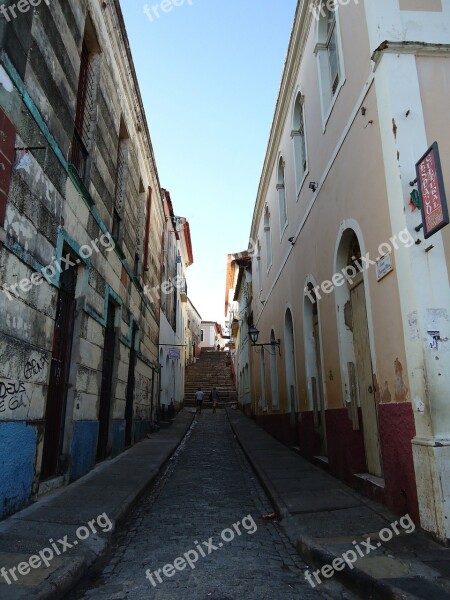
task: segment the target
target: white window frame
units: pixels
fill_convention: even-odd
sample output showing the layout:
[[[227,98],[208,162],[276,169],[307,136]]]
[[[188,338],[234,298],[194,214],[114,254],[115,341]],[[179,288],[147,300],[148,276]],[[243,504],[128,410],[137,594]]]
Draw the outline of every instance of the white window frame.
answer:
[[[294,101],[292,111],[292,128],[291,135],[293,146],[294,167],[296,187],[296,199],[298,203],[301,190],[309,173],[308,149],[306,128],[305,109],[305,96],[299,88],[294,96]],[[296,117],[296,111],[299,99],[301,104],[303,127],[303,136],[300,129],[297,128]],[[299,176],[299,153],[302,148],[304,148],[304,158],[306,165],[300,178]],[[300,142],[301,148],[297,148],[298,143],[295,139],[300,137],[303,137],[303,142]]]
[[[280,242],[281,242],[288,225],[288,209],[287,205],[286,182],[285,160],[282,155],[280,155],[277,164],[277,169],[276,178],[277,182],[276,186],[278,198],[279,219],[280,227]],[[284,210],[282,211],[283,206]]]
[[[272,240],[271,217],[270,212],[267,205],[264,212],[264,233],[265,241],[266,249],[265,247],[266,253],[266,268],[267,274],[272,266],[273,262],[273,251]],[[268,252],[270,248],[270,253]]]
[[[333,11],[335,19],[334,31],[336,32],[336,43],[338,59],[338,66],[340,76],[336,91],[332,94],[328,49],[332,31],[327,36],[327,40],[323,39],[323,29],[327,30],[328,12],[319,19],[316,30],[316,45],[314,50],[317,60],[322,118],[323,132],[325,133],[327,124],[341,90],[346,80],[340,21],[340,15],[339,8],[337,5]],[[325,6],[324,10],[328,11]]]

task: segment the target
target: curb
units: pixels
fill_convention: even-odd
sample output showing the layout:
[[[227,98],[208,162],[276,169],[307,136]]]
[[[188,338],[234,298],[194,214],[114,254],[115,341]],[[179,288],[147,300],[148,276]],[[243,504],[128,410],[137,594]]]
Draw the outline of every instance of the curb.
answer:
[[[377,579],[354,566],[351,570],[346,568],[342,571],[335,571],[334,578],[350,590],[369,600],[423,600],[423,598],[409,593],[389,584],[386,580]],[[247,448],[244,441],[239,436],[227,411],[227,417],[234,435],[263,487],[276,511],[282,520],[293,515],[289,511],[284,501],[262,469]],[[307,536],[297,536],[294,540],[283,525],[286,534],[294,545],[299,555],[309,564],[318,568],[331,563],[338,557],[324,548],[313,539]],[[319,585],[315,589],[320,589]]]
[[[117,529],[137,503],[150,487],[182,443],[192,426],[195,417],[193,413],[186,423],[186,428],[175,446],[165,457],[159,467],[153,470],[148,480],[138,489],[127,498],[118,509],[118,514],[113,521],[113,528],[106,536],[102,537],[103,545],[98,551],[88,548],[82,553],[70,557],[70,565],[61,565],[59,569],[50,574],[48,578],[33,590],[31,588],[27,596],[30,600],[62,600],[76,586],[87,573],[91,566],[99,560],[110,548],[112,539]]]

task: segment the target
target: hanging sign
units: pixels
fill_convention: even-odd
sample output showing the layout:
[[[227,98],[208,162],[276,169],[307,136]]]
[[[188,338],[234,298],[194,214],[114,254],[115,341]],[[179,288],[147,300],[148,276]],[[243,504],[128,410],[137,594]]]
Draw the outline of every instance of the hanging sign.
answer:
[[[449,218],[445,191],[439,153],[438,145],[436,141],[416,164],[417,180],[421,201],[422,220],[425,240],[430,237],[442,228],[449,223]]]

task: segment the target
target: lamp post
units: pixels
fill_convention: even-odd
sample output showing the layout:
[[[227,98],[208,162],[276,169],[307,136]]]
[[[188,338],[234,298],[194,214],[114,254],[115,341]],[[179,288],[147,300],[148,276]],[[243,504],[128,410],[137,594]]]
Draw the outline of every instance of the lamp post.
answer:
[[[269,346],[274,347],[278,346],[280,354],[281,355],[281,339],[273,340],[269,341],[271,342],[265,343],[258,343],[259,332],[254,325],[250,325],[248,329],[248,334],[252,343],[252,347],[262,347]]]

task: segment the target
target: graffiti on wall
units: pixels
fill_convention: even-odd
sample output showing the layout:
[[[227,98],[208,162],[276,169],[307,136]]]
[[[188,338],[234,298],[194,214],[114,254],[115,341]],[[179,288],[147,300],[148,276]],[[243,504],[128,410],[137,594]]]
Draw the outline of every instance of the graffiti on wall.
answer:
[[[0,414],[4,413],[8,410],[14,412],[21,408],[28,409],[30,402],[30,398],[24,382],[20,381],[0,380]]]

